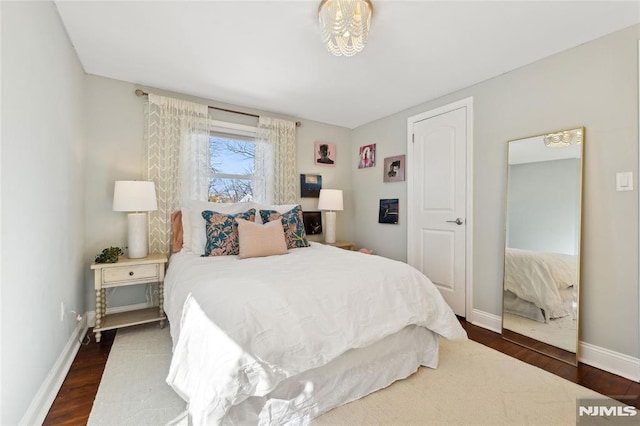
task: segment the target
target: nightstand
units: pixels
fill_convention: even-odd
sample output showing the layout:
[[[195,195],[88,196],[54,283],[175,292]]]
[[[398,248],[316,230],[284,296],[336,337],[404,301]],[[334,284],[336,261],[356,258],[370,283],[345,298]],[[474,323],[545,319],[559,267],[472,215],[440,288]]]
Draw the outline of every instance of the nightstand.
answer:
[[[347,250],[354,250],[355,248],[355,244],[351,242],[338,240],[334,243],[327,243],[323,242],[323,244],[329,245]]]
[[[136,259],[120,257],[117,263],[92,264],[90,268],[94,270],[96,298],[96,321],[94,330],[96,341],[100,343],[102,331],[117,328],[159,321],[162,328],[166,319],[163,309],[164,290],[163,283],[167,256],[163,254],[151,254],[144,258]],[[106,315],[106,289],[154,282],[158,282],[158,298],[159,306]]]

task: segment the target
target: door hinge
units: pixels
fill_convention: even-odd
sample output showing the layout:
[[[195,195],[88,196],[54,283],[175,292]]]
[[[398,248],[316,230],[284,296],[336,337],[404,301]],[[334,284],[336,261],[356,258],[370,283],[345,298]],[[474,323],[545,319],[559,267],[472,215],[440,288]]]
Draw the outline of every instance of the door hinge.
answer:
[[[415,134],[412,134],[412,143],[415,143]]]

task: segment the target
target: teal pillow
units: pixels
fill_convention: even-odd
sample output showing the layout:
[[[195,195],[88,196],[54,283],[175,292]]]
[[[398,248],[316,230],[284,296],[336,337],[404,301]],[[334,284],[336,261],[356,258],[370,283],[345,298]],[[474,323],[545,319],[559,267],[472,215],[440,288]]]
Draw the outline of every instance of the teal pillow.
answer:
[[[203,211],[202,216],[206,222],[206,232],[207,240],[203,257],[210,256],[214,256],[235,255],[239,254],[239,245],[237,223],[234,219],[239,218],[250,221],[255,221],[255,208],[248,211],[236,214],[224,214],[211,211]]]
[[[280,213],[274,210],[260,210],[260,215],[264,224],[265,223],[280,219],[282,220],[285,236],[287,243],[287,249],[295,248],[308,247],[309,245],[306,237],[301,206],[298,205],[291,210],[284,213]]]

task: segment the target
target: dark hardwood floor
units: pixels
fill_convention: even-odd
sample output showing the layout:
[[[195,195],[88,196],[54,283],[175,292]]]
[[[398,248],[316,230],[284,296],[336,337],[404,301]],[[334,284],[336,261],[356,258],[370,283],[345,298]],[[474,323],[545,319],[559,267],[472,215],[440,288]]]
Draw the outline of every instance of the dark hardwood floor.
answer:
[[[116,335],[116,330],[102,331],[101,343],[96,343],[91,328],[86,335],[90,339],[89,343],[81,346],[62,385],[60,390],[51,407],[43,425],[86,425],[111,348]]]
[[[48,425],[83,425],[87,422],[109,353],[116,334],[115,330],[103,332],[101,342],[96,344],[91,330],[89,330],[90,344],[81,346],[68,374],[43,424]],[[584,364],[575,367],[502,339],[501,335],[469,323],[462,319],[461,323],[472,340],[499,351],[600,393],[622,401],[627,404],[640,408],[640,384]]]

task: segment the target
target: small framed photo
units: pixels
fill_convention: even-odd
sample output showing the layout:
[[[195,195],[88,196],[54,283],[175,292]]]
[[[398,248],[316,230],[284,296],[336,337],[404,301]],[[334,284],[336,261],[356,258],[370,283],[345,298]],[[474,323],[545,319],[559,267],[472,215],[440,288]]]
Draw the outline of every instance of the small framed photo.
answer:
[[[336,156],[336,147],[334,143],[322,142],[315,142],[314,149],[315,165],[331,166],[335,166]]]
[[[322,175],[317,175],[301,174],[300,179],[301,197],[315,198],[319,198],[320,189],[322,188]]]
[[[358,167],[359,169],[363,168],[367,168],[375,166],[375,162],[376,144],[372,144],[368,145],[360,146],[359,153],[359,162]]]
[[[399,155],[401,156],[388,157],[384,159],[383,182],[396,182],[405,180],[405,155]]]
[[[315,235],[322,234],[322,217],[320,211],[303,211],[303,221],[306,235]]]
[[[380,199],[379,216],[379,223],[388,224],[398,224],[399,206],[399,199]]]

